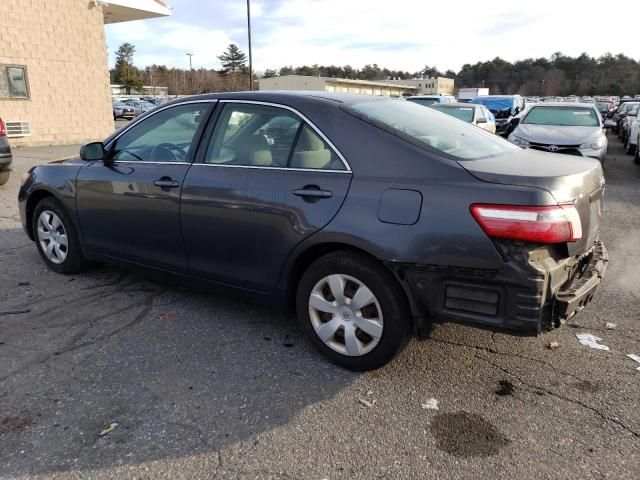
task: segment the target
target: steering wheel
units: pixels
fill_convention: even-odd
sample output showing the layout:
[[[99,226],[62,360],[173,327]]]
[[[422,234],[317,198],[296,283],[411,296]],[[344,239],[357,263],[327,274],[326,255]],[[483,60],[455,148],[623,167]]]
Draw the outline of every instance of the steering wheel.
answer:
[[[176,161],[184,159],[185,152],[181,148],[176,145],[169,143],[164,142],[154,146],[150,153],[150,158],[157,161]],[[179,158],[172,152],[179,152],[180,158]]]

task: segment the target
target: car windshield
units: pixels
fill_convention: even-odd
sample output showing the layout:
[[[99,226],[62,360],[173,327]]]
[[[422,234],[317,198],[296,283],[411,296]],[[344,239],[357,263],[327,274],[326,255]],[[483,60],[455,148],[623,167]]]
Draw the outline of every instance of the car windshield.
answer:
[[[520,123],[524,124],[541,125],[566,126],[583,126],[594,127],[599,126],[599,121],[598,116],[593,108],[578,108],[556,107],[533,107]]]
[[[418,98],[414,99],[408,98],[407,101],[419,104],[420,105],[426,106],[430,106],[435,104],[439,102],[437,98]]]
[[[388,100],[367,100],[343,108],[355,116],[363,120],[426,150],[445,154],[457,160],[470,160],[495,156],[505,153],[518,150],[518,147],[497,136],[471,125],[467,125],[455,119],[439,113],[430,108],[423,108],[410,102],[400,102]]]
[[[446,114],[467,122],[472,122],[473,118],[473,107],[450,107],[438,105],[434,105],[433,108]]]

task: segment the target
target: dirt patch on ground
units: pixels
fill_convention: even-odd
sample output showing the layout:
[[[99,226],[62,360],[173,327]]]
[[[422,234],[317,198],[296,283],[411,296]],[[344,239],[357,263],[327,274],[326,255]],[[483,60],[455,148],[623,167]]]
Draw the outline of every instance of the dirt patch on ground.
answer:
[[[30,417],[10,416],[11,417],[6,417],[0,421],[0,434],[12,432],[18,432],[23,430],[32,425],[33,425],[34,421]]]
[[[432,422],[431,431],[437,441],[438,448],[452,455],[463,457],[483,457],[495,455],[505,446],[511,442],[491,424],[479,415],[466,412],[457,412],[455,413],[445,413],[437,415]]]

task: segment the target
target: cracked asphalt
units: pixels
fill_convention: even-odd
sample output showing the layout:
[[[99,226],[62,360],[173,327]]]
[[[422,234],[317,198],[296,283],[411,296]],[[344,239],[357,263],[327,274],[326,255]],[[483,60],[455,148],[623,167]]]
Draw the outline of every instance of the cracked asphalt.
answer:
[[[16,198],[20,175],[34,164],[76,153],[77,147],[16,148],[15,174],[0,192],[0,478],[53,478],[370,479],[535,478],[640,479],[640,371],[626,353],[640,354],[640,169],[612,138],[606,166],[607,188],[602,236],[610,252],[610,268],[594,302],[562,328],[535,338],[522,338],[452,324],[436,325],[429,340],[414,340],[393,363],[377,371],[357,375],[325,362],[302,336],[294,320],[272,310],[193,286],[100,265],[78,276],[62,276],[48,271],[19,225]],[[575,333],[594,333],[611,351],[596,351],[578,343]],[[101,438],[98,434],[116,419],[120,425]],[[438,400],[439,411],[422,407],[431,397]],[[547,349],[549,341],[558,341],[560,348]],[[618,324],[614,330],[605,329],[606,322]]]

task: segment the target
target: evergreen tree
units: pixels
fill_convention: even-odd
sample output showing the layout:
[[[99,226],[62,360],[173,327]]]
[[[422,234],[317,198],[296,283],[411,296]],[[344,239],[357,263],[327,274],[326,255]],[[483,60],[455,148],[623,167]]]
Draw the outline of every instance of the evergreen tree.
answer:
[[[248,81],[248,75],[249,73],[246,66],[247,59],[245,54],[234,44],[230,44],[227,49],[227,50],[217,57],[221,62],[223,69],[223,73],[228,78],[231,91],[235,91],[238,84],[239,77],[246,76]]]
[[[131,94],[131,90],[139,91],[143,88],[143,83],[138,70],[133,64],[133,56],[135,52],[135,46],[129,43],[122,43],[115,53],[116,55],[115,71],[113,77],[116,82],[124,87],[127,94]]]

